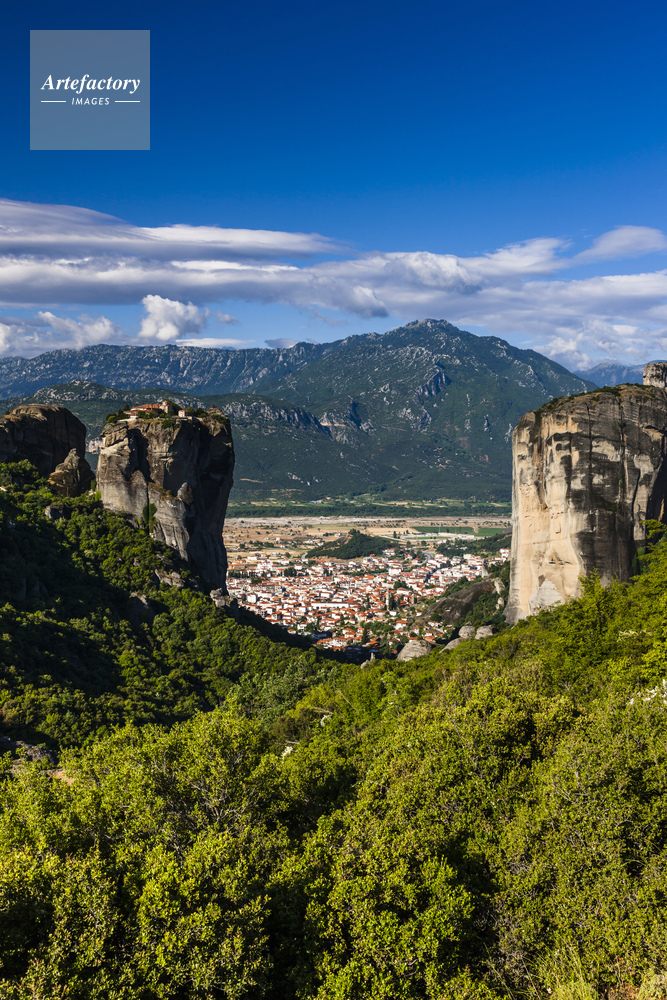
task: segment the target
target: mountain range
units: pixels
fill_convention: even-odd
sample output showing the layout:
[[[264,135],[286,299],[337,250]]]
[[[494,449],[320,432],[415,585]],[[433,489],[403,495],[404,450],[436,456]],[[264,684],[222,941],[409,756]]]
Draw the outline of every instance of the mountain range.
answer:
[[[460,498],[509,499],[511,471],[510,432],[521,415],[554,397],[589,390],[593,384],[536,352],[519,349],[496,337],[480,337],[460,330],[445,321],[429,320],[411,323],[382,335],[371,333],[327,344],[300,344],[284,349],[221,350],[174,346],[146,347],[99,346],[50,352],[32,359],[0,358],[0,389],[6,409],[20,401],[63,402],[88,425],[90,436],[98,436],[105,416],[130,400],[142,403],[166,394],[193,405],[219,405],[230,415],[237,454],[235,500],[281,498],[313,501],[325,496],[369,495],[391,500]]]
[[[635,365],[626,365],[613,359],[605,359],[589,369],[583,370],[578,370],[575,374],[591,382],[598,387],[619,385],[630,383],[642,383],[644,363]]]

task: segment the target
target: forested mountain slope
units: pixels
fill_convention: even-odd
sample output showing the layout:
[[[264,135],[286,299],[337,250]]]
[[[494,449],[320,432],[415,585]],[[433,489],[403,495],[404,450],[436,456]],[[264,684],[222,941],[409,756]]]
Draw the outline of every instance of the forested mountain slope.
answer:
[[[156,348],[95,347],[76,352],[59,351],[24,362],[22,369],[13,358],[0,360],[0,389],[16,403],[20,394],[38,390],[31,401],[47,392],[73,393],[71,384],[45,389],[52,383],[86,379],[80,394],[89,396],[69,404],[80,417],[87,408],[93,420],[92,437],[100,432],[101,402],[107,402],[109,389],[102,391],[95,407],[90,396],[93,383],[155,398],[158,386],[186,401],[186,393],[207,405],[216,404],[230,414],[238,457],[236,501],[280,497],[313,501],[329,495],[381,494],[386,501],[470,496],[509,500],[511,468],[510,431],[521,415],[552,398],[584,390],[590,385],[536,352],[520,350],[499,339],[465,333],[443,321],[426,320],[381,335],[367,334],[324,345],[301,344],[282,350],[221,351],[169,346]]]
[[[93,495],[67,499],[51,495],[44,480],[36,479],[26,463],[0,468],[0,729],[8,736],[58,747],[84,742],[124,722],[173,721],[220,704],[232,689],[240,704],[268,697],[267,711],[281,710],[324,669],[303,639],[286,646],[284,632],[243,610],[240,625],[216,608],[200,581],[174,553],[119,516],[105,511]]]

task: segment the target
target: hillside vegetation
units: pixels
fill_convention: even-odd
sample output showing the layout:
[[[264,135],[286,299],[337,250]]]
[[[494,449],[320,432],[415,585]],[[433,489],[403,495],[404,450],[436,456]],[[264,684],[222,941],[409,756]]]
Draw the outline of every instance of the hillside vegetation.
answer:
[[[76,499],[55,498],[27,463],[0,467],[0,637],[0,722],[6,734],[27,740],[63,746],[84,743],[126,722],[171,722],[220,705],[232,690],[240,705],[263,706],[269,714],[283,711],[314,678],[326,675],[326,665],[318,664],[316,651],[270,640],[285,634],[244,610],[239,625],[219,611],[184,564],[168,549],[118,516],[105,511],[92,494]],[[175,572],[184,584],[181,588],[160,583],[158,573],[167,578]],[[43,511],[52,504],[62,517],[49,521]]]
[[[152,588],[150,575],[170,554],[87,498],[66,504],[69,517],[53,523],[45,519],[46,488],[25,469],[4,469],[1,503],[3,560],[2,731],[42,735],[61,749],[58,764],[7,754],[0,772],[0,998],[227,998],[237,1000],[496,1000],[500,998],[656,1000],[667,995],[667,630],[667,545],[658,526],[633,582],[606,589],[590,578],[580,599],[520,623],[497,636],[407,662],[383,660],[361,667],[322,663],[224,618],[196,588]],[[151,622],[127,615],[131,592],[144,592],[157,615]]]

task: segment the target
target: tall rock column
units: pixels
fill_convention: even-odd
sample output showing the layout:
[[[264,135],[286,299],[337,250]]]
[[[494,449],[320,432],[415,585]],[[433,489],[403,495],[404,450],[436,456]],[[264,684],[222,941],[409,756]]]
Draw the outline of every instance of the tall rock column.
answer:
[[[580,594],[580,578],[597,569],[603,584],[629,579],[636,549],[645,542],[645,519],[667,520],[665,502],[667,491],[667,391],[653,384],[641,386],[627,385],[554,400],[540,409],[523,415],[513,433],[513,526],[510,591],[506,615],[510,623]]]
[[[212,585],[225,591],[227,562],[222,533],[229,494],[233,481],[234,454],[229,419],[213,406],[204,415],[196,417],[145,419],[133,418],[106,425],[103,433],[105,446],[100,453],[97,472],[97,483],[105,508],[129,514],[139,522],[149,524],[152,535],[174,549]]]

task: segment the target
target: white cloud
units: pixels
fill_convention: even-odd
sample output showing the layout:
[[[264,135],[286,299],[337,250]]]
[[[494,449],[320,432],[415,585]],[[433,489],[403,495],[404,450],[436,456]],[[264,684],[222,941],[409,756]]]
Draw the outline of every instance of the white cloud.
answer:
[[[117,338],[119,331],[117,326],[110,320],[103,316],[95,318],[83,316],[76,320],[66,317],[59,317],[47,311],[37,313],[39,319],[43,321],[45,325],[68,342],[71,347],[76,348],[102,343],[106,343]]]
[[[37,315],[27,318],[5,317],[0,318],[0,353],[30,357],[47,351],[64,348],[75,349],[102,343],[120,343],[124,339],[117,325],[104,316],[94,317],[83,315],[76,319],[58,316],[49,311],[39,311]]]
[[[152,228],[140,227],[85,209],[0,201],[0,303],[49,310],[40,315],[53,317],[57,306],[143,304],[146,310],[139,332],[140,342],[168,343],[200,336],[206,324],[207,307],[225,306],[230,300],[286,305],[332,321],[330,314],[407,319],[441,316],[456,324],[486,327],[494,334],[520,339],[569,364],[602,351],[638,357],[663,353],[667,326],[667,270],[609,274],[568,280],[566,269],[665,250],[667,239],[658,229],[623,225],[596,238],[588,250],[570,256],[567,240],[547,236],[512,244],[468,258],[422,251],[353,254],[321,236],[179,225]],[[30,325],[31,343],[97,343],[120,335],[110,320],[78,318],[68,330],[51,319],[48,327]],[[0,329],[0,351],[16,353],[17,332],[3,320]],[[213,315],[221,325],[237,322],[229,312],[217,309]],[[197,341],[235,346],[240,342],[208,338]]]
[[[593,243],[591,248],[577,255],[574,261],[581,262],[600,260],[625,259],[663,250],[667,247],[667,240],[660,230],[646,227],[634,226],[621,226],[598,237]]]
[[[19,353],[15,347],[16,337],[15,333],[9,325],[0,321],[0,354],[11,353]]]
[[[239,320],[235,317],[227,313],[223,313],[219,310],[216,310],[215,315],[219,322],[224,325],[239,325]]]
[[[298,341],[287,337],[282,337],[280,338],[266,339],[265,342],[268,347],[275,349],[285,349],[296,345]]]
[[[195,339],[179,339],[176,346],[193,346],[207,348],[216,348],[233,350],[243,346],[248,346],[246,342],[238,339],[206,337]]]
[[[179,339],[185,334],[198,334],[205,327],[207,320],[207,311],[202,312],[192,303],[187,304],[162,297],[158,295],[147,295],[141,300],[147,314],[141,322],[139,335],[141,339],[165,343]]]

